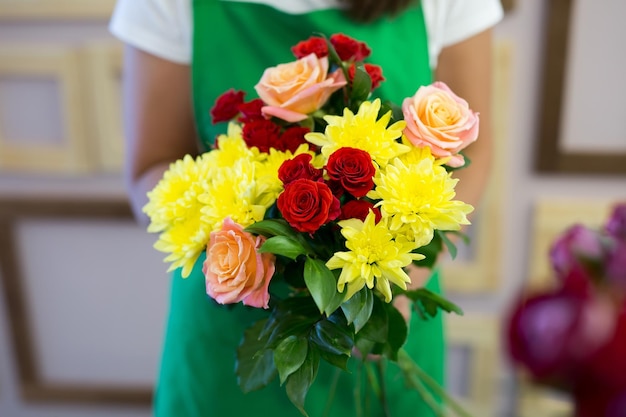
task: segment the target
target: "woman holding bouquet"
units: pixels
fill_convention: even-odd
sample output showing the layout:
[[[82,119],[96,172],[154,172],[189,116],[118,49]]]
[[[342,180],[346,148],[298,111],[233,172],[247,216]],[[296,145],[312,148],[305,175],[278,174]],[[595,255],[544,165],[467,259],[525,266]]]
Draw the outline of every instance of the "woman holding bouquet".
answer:
[[[468,101],[481,117],[480,141],[468,148],[466,155],[473,161],[469,168],[459,171],[458,199],[471,204],[478,202],[488,174],[491,148],[489,124],[491,49],[491,28],[502,18],[499,0],[404,0],[382,1],[342,0],[119,0],[111,25],[112,32],[126,43],[124,79],[125,135],[127,139],[126,180],[133,208],[143,224],[147,220],[141,209],[147,203],[146,193],[152,189],[172,162],[188,154],[194,155],[211,148],[216,137],[226,129],[225,123],[212,124],[210,109],[221,94],[230,88],[252,91],[266,67],[293,60],[290,50],[297,42],[317,34],[342,33],[365,42],[372,49],[371,62],[384,68],[384,81],[374,95],[397,103],[434,79],[443,81]],[[155,402],[155,414],[160,417],[253,416],[295,416],[299,415],[277,382],[261,390],[244,395],[238,386],[234,372],[234,355],[243,331],[251,321],[259,317],[239,304],[232,309],[217,305],[206,296],[204,278],[199,261],[188,278],[182,279],[178,270],[173,276],[170,311]],[[434,379],[444,384],[444,337],[440,315],[427,321],[409,312],[408,301],[399,297],[395,301],[410,323],[407,351]],[[312,416],[352,416],[357,408],[353,393],[358,382],[353,374],[343,372],[338,381],[334,379],[332,370],[322,367],[307,397],[307,409]],[[390,414],[425,417],[434,415],[418,394],[405,390],[398,369],[390,364],[387,371],[386,381]],[[434,291],[440,291],[438,274],[425,269],[412,268],[412,287],[424,285]],[[381,415],[377,403],[372,399],[373,415]]]

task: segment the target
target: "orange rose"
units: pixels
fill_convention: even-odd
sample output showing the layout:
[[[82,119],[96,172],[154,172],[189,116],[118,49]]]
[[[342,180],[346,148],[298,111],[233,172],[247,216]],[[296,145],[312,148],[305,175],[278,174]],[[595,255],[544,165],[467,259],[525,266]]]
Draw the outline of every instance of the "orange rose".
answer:
[[[465,162],[463,156],[458,153],[477,139],[479,123],[478,113],[473,112],[469,107],[467,102],[459,97],[443,82],[436,82],[428,86],[420,87],[414,96],[404,100],[402,108],[406,125],[404,135],[415,146],[429,146],[433,155],[438,158],[451,158],[446,164],[452,167],[458,167],[463,166]]]
[[[241,226],[233,222],[230,218],[226,218],[221,230],[211,233],[205,261],[203,265],[203,272],[205,276],[207,294],[221,304],[231,304],[241,302],[245,305],[268,309],[269,295],[268,288],[275,269],[275,256],[270,253],[258,253],[258,249],[266,239],[261,236],[254,236],[244,231]]]
[[[257,94],[267,105],[262,108],[263,115],[273,116],[289,122],[297,122],[305,119],[307,115],[322,107],[334,91],[338,90],[347,83],[340,69],[328,75],[329,62],[327,57],[319,58],[312,53],[296,61],[268,68],[264,72],[261,79],[255,87]]]

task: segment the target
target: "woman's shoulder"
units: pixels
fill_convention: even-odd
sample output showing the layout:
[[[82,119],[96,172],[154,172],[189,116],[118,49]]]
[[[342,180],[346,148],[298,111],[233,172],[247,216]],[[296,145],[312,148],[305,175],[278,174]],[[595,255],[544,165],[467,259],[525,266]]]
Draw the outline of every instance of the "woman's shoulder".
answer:
[[[109,30],[114,36],[126,43],[165,59],[175,62],[184,64],[189,63],[191,44],[191,0],[118,0],[109,24]]]

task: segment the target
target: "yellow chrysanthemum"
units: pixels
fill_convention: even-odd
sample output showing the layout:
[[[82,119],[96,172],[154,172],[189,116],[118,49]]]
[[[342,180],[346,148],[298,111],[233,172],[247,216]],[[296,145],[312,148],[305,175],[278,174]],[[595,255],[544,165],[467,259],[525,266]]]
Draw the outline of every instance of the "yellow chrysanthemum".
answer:
[[[197,257],[208,241],[209,226],[201,220],[203,203],[198,198],[205,192],[211,164],[203,157],[192,158],[189,154],[182,159],[172,163],[162,178],[152,191],[148,193],[149,202],[144,206],[143,210],[149,217],[151,222],[148,228],[148,232],[163,232],[154,247],[161,251],[171,253],[165,260],[173,262],[172,269],[183,265],[184,269],[183,275],[187,276]]]
[[[406,284],[412,281],[403,269],[414,260],[423,259],[424,256],[410,252],[416,248],[413,242],[402,239],[396,239],[384,220],[376,224],[374,213],[370,212],[364,222],[358,219],[350,219],[339,222],[342,234],[346,239],[346,246],[349,251],[335,253],[326,264],[329,269],[342,269],[338,281],[337,287],[339,292],[343,292],[347,285],[345,300],[349,299],[366,285],[370,289],[374,287],[384,295],[386,303],[392,300],[391,282],[404,289],[408,288]]]
[[[210,235],[210,229],[200,216],[194,216],[178,223],[160,234],[158,241],[154,245],[155,249],[170,254],[163,260],[170,263],[169,271],[179,268],[182,268],[181,274],[183,278],[188,277],[192,270],[199,256],[206,246],[209,241]]]
[[[209,224],[212,230],[218,230],[226,217],[230,217],[233,221],[245,227],[255,222],[262,220],[266,210],[274,201],[265,194],[263,187],[260,187],[255,178],[255,170],[256,164],[250,160],[240,159],[231,167],[225,167],[211,172],[211,177],[205,192],[199,198],[204,205],[202,209],[203,220]]]
[[[403,143],[407,144],[411,149],[407,152],[402,154],[398,157],[405,165],[412,164],[416,164],[420,162],[424,159],[430,159],[434,165],[443,165],[450,158],[438,159],[432,154],[431,149],[427,146],[415,146],[410,144],[403,135]]]
[[[241,159],[251,159],[254,157],[254,153],[247,146],[242,136],[242,130],[241,126],[235,123],[230,123],[226,134],[220,135],[217,140],[220,148],[205,154],[205,156],[213,168],[228,167],[232,166],[237,161]]]
[[[157,184],[148,194],[149,202],[143,207],[143,211],[147,214],[151,221],[148,232],[160,232],[170,227],[175,223],[186,217],[193,217],[200,212],[201,204],[196,197],[204,192],[205,180],[210,166],[201,156],[195,159],[189,155],[171,164],[161,180]]]
[[[409,147],[396,141],[401,137],[405,125],[405,121],[399,121],[388,126],[392,112],[388,112],[378,120],[378,115],[381,105],[380,99],[376,99],[372,102],[363,102],[356,115],[348,109],[344,110],[343,116],[325,116],[324,118],[328,123],[324,134],[317,132],[307,133],[305,137],[307,141],[321,147],[321,153],[327,158],[338,149],[344,147],[351,147],[367,151],[379,166],[385,166],[392,158],[409,151]]]
[[[379,170],[374,178],[375,188],[367,196],[380,201],[376,205],[380,207],[382,216],[390,219],[390,229],[407,235],[411,234],[402,229],[410,226],[416,245],[422,246],[430,242],[435,230],[459,230],[462,225],[470,224],[466,216],[473,211],[473,206],[458,200],[452,200],[455,196],[454,188],[458,180],[453,178],[442,166],[436,164],[432,158],[426,157],[415,163],[405,163],[399,158],[395,159],[383,169]]]

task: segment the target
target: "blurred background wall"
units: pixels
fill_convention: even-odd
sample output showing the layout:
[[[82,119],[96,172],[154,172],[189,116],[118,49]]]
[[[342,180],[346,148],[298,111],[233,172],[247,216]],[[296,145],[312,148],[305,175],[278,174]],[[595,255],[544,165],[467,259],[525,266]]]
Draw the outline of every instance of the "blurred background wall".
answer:
[[[168,279],[161,255],[150,248],[154,239],[133,223],[125,203],[119,172],[123,150],[119,102],[121,47],[108,33],[106,27],[113,0],[83,1],[40,0],[32,2],[0,0],[0,267],[0,417],[87,416],[150,416],[149,399],[156,372],[167,301]],[[456,262],[446,264],[449,294],[467,311],[464,319],[450,318],[450,389],[482,416],[536,416],[536,406],[545,412],[552,399],[529,395],[501,353],[500,327],[509,303],[523,284],[548,285],[550,276],[545,257],[548,241],[575,220],[599,224],[611,202],[626,199],[625,169],[626,139],[623,132],[624,86],[615,69],[626,67],[626,54],[616,41],[624,38],[616,19],[626,14],[626,3],[619,0],[520,0],[507,2],[511,7],[495,31],[495,83],[497,159],[490,191],[470,231],[473,243]],[[567,402],[555,401],[554,416],[567,412]],[[572,52],[565,58],[563,40]],[[544,83],[548,61],[549,81]]]

